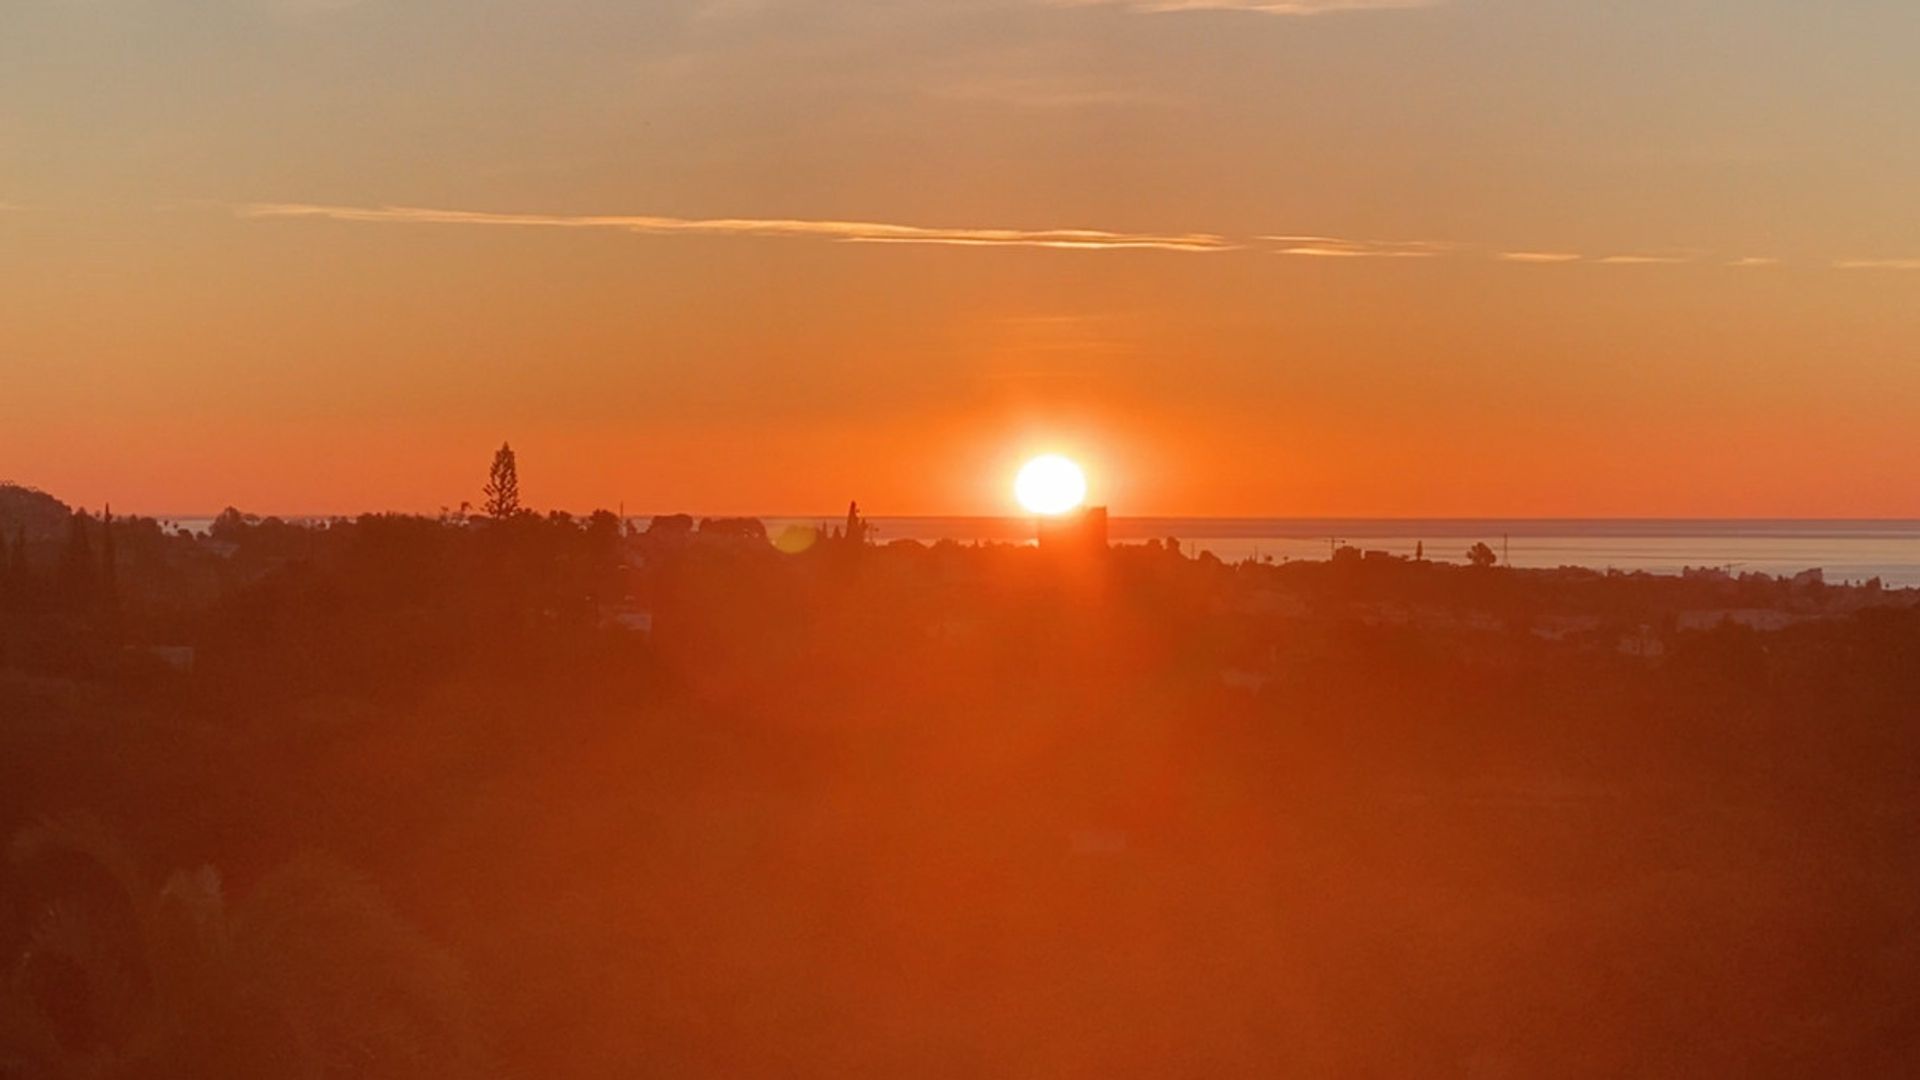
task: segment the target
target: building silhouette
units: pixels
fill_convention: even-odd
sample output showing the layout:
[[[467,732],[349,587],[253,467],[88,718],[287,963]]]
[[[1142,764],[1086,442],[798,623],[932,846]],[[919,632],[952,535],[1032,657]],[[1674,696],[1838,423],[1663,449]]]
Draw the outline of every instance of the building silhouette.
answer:
[[[1060,515],[1039,517],[1037,537],[1040,549],[1044,552],[1060,554],[1078,554],[1103,551],[1108,547],[1108,512],[1106,507],[1084,507]]]

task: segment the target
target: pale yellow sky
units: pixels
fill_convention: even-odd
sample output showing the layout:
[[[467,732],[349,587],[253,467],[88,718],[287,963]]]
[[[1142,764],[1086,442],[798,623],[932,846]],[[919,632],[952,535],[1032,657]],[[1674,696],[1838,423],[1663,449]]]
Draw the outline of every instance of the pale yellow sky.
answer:
[[[80,501],[154,512],[428,510],[472,498],[502,437],[521,448],[527,495],[538,505],[766,513],[827,511],[856,496],[875,513],[1001,512],[1020,456],[1055,448],[1086,458],[1098,497],[1125,514],[1920,516],[1920,119],[1920,4],[1770,0],[1456,0],[1421,3],[1113,3],[512,0],[19,0],[0,15],[0,474]]]

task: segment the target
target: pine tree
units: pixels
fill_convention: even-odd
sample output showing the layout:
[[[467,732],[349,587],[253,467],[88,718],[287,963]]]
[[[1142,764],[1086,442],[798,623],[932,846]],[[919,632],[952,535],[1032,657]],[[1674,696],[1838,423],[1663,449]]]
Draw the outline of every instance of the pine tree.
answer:
[[[504,443],[496,453],[490,469],[489,478],[483,490],[485,498],[484,510],[492,518],[500,520],[512,517],[520,511],[519,491],[516,456],[508,443]]]
[[[1493,567],[1498,561],[1498,556],[1485,542],[1477,542],[1466,552],[1466,561],[1473,567],[1483,569]]]

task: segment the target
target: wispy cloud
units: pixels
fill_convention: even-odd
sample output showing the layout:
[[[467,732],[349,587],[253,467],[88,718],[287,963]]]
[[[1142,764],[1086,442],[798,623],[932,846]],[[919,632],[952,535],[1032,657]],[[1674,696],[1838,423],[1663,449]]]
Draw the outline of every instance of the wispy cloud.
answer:
[[[584,215],[494,212],[385,205],[359,206],[306,203],[257,202],[227,206],[239,217],[250,220],[306,219],[338,222],[605,231],[647,235],[678,235],[819,240],[837,243],[1022,248],[1091,251],[1147,250],[1185,253],[1256,252],[1333,261],[1402,260],[1498,262],[1523,265],[1773,267],[1794,265],[1774,256],[1732,256],[1695,248],[1673,247],[1609,253],[1540,249],[1505,249],[1488,245],[1454,241],[1357,239],[1320,234],[1264,234],[1249,237],[1210,232],[1157,233],[1081,228],[942,227],[866,221],[776,218],[694,218],[653,215]],[[1823,264],[1836,269],[1920,271],[1920,258],[1835,258]],[[16,208],[0,201],[0,212]]]
[[[250,203],[236,208],[241,217],[251,219],[282,219],[301,218],[364,223],[427,224],[620,231],[648,235],[691,234],[695,235],[822,239],[835,242],[1099,250],[1147,249],[1186,252],[1212,252],[1232,250],[1239,246],[1220,236],[1202,233],[1139,233],[1075,228],[1029,229],[963,227],[937,227],[858,221],[738,218],[702,219],[645,215],[571,215],[503,213],[394,206],[362,207],[293,203]]]
[[[1261,241],[1280,245],[1275,253],[1283,255],[1330,258],[1428,258],[1454,250],[1456,245],[1433,241],[1397,241],[1363,240],[1307,235],[1260,236]]]
[[[1094,6],[1119,7],[1142,12],[1157,13],[1192,11],[1234,11],[1283,16],[1310,16],[1344,12],[1376,10],[1404,10],[1439,6],[1445,0],[1046,0],[1055,6],[1090,7]]]
[[[1500,261],[1529,264],[1554,264],[1580,262],[1586,257],[1576,253],[1532,251],[1507,251],[1497,253],[1495,257]]]
[[[1863,258],[1834,260],[1833,266],[1838,269],[1861,270],[1883,270],[1920,271],[1920,258]]]
[[[1594,261],[1601,265],[1629,266],[1634,265],[1678,265],[1695,261],[1697,256],[1685,254],[1615,254],[1602,257]]]

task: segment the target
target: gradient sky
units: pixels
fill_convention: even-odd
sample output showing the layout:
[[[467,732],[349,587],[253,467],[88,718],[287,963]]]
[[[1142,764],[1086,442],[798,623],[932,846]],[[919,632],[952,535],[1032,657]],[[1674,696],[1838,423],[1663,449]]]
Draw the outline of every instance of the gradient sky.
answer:
[[[512,438],[535,506],[811,514],[858,498],[874,514],[1006,512],[1018,459],[1056,449],[1086,461],[1097,497],[1125,515],[1920,516],[1920,4],[1909,0],[1325,0],[1138,3],[1029,0],[0,0],[0,474],[82,503],[148,512],[425,510],[475,500],[493,447]]]

